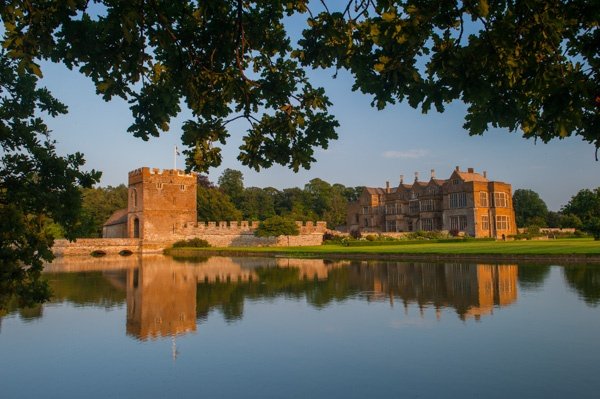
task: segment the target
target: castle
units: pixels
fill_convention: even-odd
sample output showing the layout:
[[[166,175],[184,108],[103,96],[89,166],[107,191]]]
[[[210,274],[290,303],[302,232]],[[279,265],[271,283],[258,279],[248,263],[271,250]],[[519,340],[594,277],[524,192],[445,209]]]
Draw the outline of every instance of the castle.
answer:
[[[482,174],[476,173],[472,167],[462,172],[458,166],[447,180],[437,179],[433,169],[429,181],[421,182],[416,172],[413,184],[406,184],[402,175],[398,187],[391,188],[388,181],[385,188],[377,188],[365,187],[358,200],[349,205],[347,215],[347,231],[370,232],[403,232],[444,230],[454,233],[466,234],[473,237],[487,237],[502,238],[517,233],[512,201],[511,184],[488,180],[486,171]]]
[[[128,208],[115,211],[103,226],[103,238],[117,238],[140,239],[147,248],[149,243],[168,243],[183,239],[198,238],[204,239],[214,246],[249,246],[320,245],[326,228],[326,222],[297,222],[300,232],[300,236],[280,237],[255,237],[254,232],[258,226],[257,222],[242,221],[238,222],[215,221],[206,223],[197,221],[197,174],[174,169],[161,170],[154,168],[143,167],[129,172],[128,179]]]

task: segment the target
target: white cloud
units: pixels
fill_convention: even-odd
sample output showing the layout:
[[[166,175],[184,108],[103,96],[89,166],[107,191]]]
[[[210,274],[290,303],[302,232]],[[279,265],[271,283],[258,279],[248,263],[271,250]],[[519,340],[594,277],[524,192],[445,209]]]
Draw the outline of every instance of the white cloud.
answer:
[[[413,159],[422,158],[430,154],[429,150],[421,149],[412,149],[404,151],[386,151],[381,155],[385,158],[395,159],[399,158],[406,159]]]

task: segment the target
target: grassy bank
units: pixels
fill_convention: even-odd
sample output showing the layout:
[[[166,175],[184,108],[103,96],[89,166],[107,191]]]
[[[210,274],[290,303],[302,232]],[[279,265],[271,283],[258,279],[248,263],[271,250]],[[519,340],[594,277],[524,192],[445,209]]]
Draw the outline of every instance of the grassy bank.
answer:
[[[318,256],[334,255],[337,257],[361,255],[370,256],[432,255],[439,256],[447,255],[454,256],[466,256],[471,257],[480,255],[504,257],[549,258],[562,258],[572,256],[578,258],[594,258],[600,260],[600,241],[585,239],[562,239],[543,241],[472,241],[445,243],[424,243],[420,241],[414,244],[403,242],[398,245],[388,245],[357,247],[350,247],[338,245],[328,245],[305,247],[239,247],[217,248],[187,248],[177,249],[177,255],[194,254],[245,255],[261,255]],[[173,255],[175,250],[170,251]]]

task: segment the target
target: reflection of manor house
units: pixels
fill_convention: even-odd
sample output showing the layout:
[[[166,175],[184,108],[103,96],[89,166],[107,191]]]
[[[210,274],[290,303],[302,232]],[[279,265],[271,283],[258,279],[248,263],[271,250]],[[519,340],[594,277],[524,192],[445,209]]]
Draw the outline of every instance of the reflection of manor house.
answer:
[[[129,181],[128,208],[116,211],[103,226],[103,238],[128,238],[143,239],[145,248],[151,242],[165,242],[198,237],[206,240],[213,246],[297,245],[318,245],[322,243],[322,236],[326,228],[325,222],[297,222],[300,232],[300,236],[259,238],[253,235],[258,224],[246,221],[236,222],[211,222],[205,223],[197,221],[197,177],[195,173],[187,174],[180,170],[163,170],[144,167],[130,172]],[[98,245],[105,244],[98,241]]]
[[[348,231],[377,232],[407,232],[421,230],[427,231],[440,230],[463,232],[475,237],[501,237],[517,233],[510,184],[488,180],[486,172],[481,175],[470,168],[465,172],[457,168],[447,180],[436,179],[433,169],[429,182],[420,182],[416,173],[414,184],[405,184],[402,176],[398,187],[390,188],[388,183],[385,189],[366,187],[358,200],[349,206],[347,216]]]
[[[459,264],[400,264],[396,262],[379,265],[374,273],[370,266],[358,268],[360,275],[359,279],[372,284],[374,294],[373,299],[388,299],[392,301],[397,297],[405,303],[416,302],[421,308],[431,304],[437,311],[443,308],[450,307],[455,308],[461,319],[472,318],[478,319],[483,315],[492,313],[495,306],[499,307],[509,305],[515,302],[517,298],[517,283],[518,267],[513,265]]]

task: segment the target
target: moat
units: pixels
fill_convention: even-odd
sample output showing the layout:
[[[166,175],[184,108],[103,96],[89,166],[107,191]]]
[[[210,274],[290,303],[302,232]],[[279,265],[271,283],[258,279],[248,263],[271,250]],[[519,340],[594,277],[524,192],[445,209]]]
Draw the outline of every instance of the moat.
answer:
[[[212,257],[182,260],[157,255],[108,258],[66,258],[47,267],[45,274],[55,295],[50,302],[32,309],[13,309],[0,320],[0,368],[2,372],[2,398],[59,397],[299,397],[499,397],[596,397],[599,388],[597,361],[600,355],[600,267],[593,265],[508,264],[375,261],[333,261],[314,259]]]

